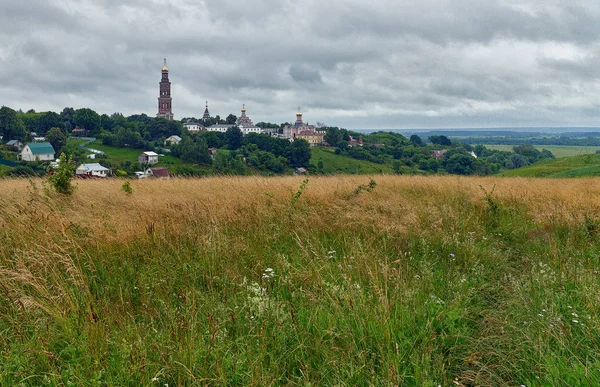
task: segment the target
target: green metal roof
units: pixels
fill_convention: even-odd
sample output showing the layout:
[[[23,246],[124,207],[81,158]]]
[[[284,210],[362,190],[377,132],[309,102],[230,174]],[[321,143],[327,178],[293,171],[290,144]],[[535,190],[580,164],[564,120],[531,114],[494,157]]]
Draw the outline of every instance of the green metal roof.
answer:
[[[55,151],[51,144],[47,142],[33,142],[35,143],[31,143],[27,144],[29,147],[33,155],[50,154],[56,153],[55,152]]]

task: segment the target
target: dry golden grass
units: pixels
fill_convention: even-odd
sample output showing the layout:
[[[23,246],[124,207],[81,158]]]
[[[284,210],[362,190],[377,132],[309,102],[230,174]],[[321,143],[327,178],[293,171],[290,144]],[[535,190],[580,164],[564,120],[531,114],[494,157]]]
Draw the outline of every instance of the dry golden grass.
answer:
[[[242,221],[247,217],[257,218],[289,206],[291,197],[304,179],[297,177],[270,178],[254,177],[218,177],[203,179],[142,180],[132,182],[133,194],[129,196],[120,190],[122,180],[107,180],[79,181],[77,192],[69,197],[33,193],[32,184],[41,187],[42,181],[14,180],[0,180],[0,226],[21,230],[23,235],[32,235],[27,231],[34,227],[41,232],[36,235],[39,242],[46,236],[64,232],[74,227],[89,230],[88,241],[125,241],[136,235],[148,232],[148,228],[178,230],[183,223],[190,221],[219,225]],[[522,205],[524,209],[541,222],[580,220],[586,214],[594,214],[600,212],[600,179],[542,179],[508,178],[382,176],[375,177],[377,186],[372,193],[354,195],[354,191],[359,185],[369,183],[366,176],[338,176],[334,177],[311,177],[301,199],[311,204],[312,213],[309,223],[335,226],[346,225],[370,224],[379,229],[394,231],[424,226],[418,220],[426,216],[435,224],[436,219],[452,217],[451,208],[445,204],[463,200],[483,202],[484,195],[480,185],[489,192],[496,186],[493,196],[503,202]]]

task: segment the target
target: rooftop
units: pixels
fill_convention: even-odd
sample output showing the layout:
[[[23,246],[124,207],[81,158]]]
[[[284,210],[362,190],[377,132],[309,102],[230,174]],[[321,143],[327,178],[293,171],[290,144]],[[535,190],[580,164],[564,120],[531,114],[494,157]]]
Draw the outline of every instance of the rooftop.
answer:
[[[78,170],[95,171],[109,171],[109,169],[105,167],[98,163],[89,163],[87,164],[82,164],[77,168]]]
[[[47,154],[53,154],[56,152],[55,151],[51,144],[47,142],[34,142],[36,143],[31,143],[27,144],[32,153],[32,154],[36,155]]]

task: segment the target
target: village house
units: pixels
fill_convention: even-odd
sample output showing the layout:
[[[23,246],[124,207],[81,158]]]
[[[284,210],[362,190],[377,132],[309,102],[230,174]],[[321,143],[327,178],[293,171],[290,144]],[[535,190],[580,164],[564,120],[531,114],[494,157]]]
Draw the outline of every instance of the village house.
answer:
[[[447,149],[444,149],[440,150],[434,150],[432,154],[433,157],[438,160],[443,158],[445,153],[449,152],[448,151]]]
[[[182,139],[180,136],[175,135],[171,135],[171,136],[165,139],[164,144],[165,146],[170,145],[176,145],[180,143]]]
[[[87,164],[81,164],[75,171],[76,175],[81,176],[89,176],[89,177],[93,176],[102,178],[107,177],[110,173],[110,169],[104,167],[98,163],[91,163]]]
[[[10,141],[9,141],[4,145],[8,148],[16,149],[16,150],[20,152],[23,149],[24,145],[21,141],[17,140],[12,140]]]
[[[34,143],[30,143],[24,146],[24,147],[19,155],[19,159],[25,161],[53,161],[55,157],[55,151],[51,144],[47,142],[38,142]]]
[[[141,164],[146,164],[153,165],[157,163],[158,163],[158,154],[152,151],[148,151],[142,153],[138,155],[138,162]]]
[[[146,176],[149,177],[164,178],[168,178],[170,177],[169,172],[167,168],[148,168],[145,172]]]
[[[360,135],[358,140],[355,139],[351,136],[349,136],[348,146],[349,145],[350,147],[361,146],[362,148],[363,144],[363,142],[362,135],[361,137]]]
[[[89,130],[82,128],[74,128],[73,130],[72,128],[72,133],[70,133],[74,136],[86,136],[89,132]]]
[[[307,175],[309,174],[307,169],[303,167],[299,167],[294,170],[294,175],[296,176],[303,175]]]

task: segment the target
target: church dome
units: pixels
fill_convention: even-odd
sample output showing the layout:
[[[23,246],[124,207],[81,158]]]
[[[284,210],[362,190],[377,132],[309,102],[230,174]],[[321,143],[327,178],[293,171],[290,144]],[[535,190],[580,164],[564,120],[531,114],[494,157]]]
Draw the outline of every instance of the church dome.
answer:
[[[162,71],[168,71],[168,69],[166,65],[165,64],[162,68]]]

